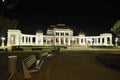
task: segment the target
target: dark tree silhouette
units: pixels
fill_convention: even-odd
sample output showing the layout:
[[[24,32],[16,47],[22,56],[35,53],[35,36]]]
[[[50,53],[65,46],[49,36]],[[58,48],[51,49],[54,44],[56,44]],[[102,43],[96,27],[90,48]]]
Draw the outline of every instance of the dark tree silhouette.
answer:
[[[15,19],[8,19],[4,17],[0,17],[0,35],[1,37],[5,37],[6,35],[7,30],[10,29],[16,29],[17,24],[18,26],[18,21]]]
[[[111,29],[111,30],[115,35],[120,37],[120,20],[117,20],[116,22]]]
[[[18,21],[15,19],[8,19],[5,15],[6,13],[5,12],[9,11],[13,9],[14,9],[14,8],[17,4],[19,1],[22,1],[20,0],[0,0],[0,37],[5,37],[6,35],[7,30],[10,29],[16,29],[17,24],[18,26]]]

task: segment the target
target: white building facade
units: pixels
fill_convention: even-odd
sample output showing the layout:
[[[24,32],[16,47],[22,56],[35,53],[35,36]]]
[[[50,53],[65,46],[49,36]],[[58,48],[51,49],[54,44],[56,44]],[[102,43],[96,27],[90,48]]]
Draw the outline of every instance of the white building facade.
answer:
[[[9,29],[8,32],[7,46],[14,46],[18,45],[19,46],[24,45],[39,46],[110,46],[114,45],[112,43],[112,34],[110,33],[105,33],[101,34],[98,36],[85,36],[85,34],[80,34],[77,36],[73,36],[73,30],[72,30],[69,28],[53,27],[52,28],[47,30],[47,34],[45,35],[43,35],[43,32],[39,31],[37,31],[35,35],[24,34],[19,30]],[[60,26],[64,26],[66,25],[62,25],[58,24]]]

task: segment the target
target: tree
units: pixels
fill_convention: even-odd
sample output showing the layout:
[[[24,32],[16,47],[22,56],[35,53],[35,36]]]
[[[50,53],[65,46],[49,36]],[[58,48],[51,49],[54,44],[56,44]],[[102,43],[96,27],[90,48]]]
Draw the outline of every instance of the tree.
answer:
[[[6,35],[7,30],[10,29],[16,29],[17,24],[18,26],[18,21],[15,19],[8,19],[4,17],[1,16],[0,19],[0,37],[5,37]]]
[[[117,20],[116,22],[111,29],[111,30],[115,35],[120,37],[120,20]]]
[[[20,1],[22,0],[0,0],[0,12],[1,10],[0,15],[0,37],[5,37],[6,35],[7,29],[12,29],[10,28],[14,29],[12,28],[16,29],[17,24],[18,26],[18,21],[15,19],[10,19],[6,18],[5,13],[6,11],[6,13],[14,8],[16,4]]]

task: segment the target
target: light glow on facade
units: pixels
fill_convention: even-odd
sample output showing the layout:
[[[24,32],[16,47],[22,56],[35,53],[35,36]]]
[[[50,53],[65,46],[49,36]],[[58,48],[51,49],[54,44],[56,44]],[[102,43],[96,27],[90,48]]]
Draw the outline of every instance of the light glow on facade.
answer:
[[[74,46],[72,45],[77,46],[87,46],[85,45],[90,46],[113,46],[112,41],[112,34],[110,33],[105,33],[101,34],[98,36],[85,36],[85,34],[80,34],[77,36],[73,36],[73,30],[72,30],[69,28],[68,28],[55,27],[51,28],[47,30],[47,34],[45,35],[43,35],[43,32],[39,31],[37,31],[35,35],[25,34],[24,34],[20,32],[22,31],[18,30],[9,29],[8,32],[7,46],[22,45],[26,45],[41,46]]]

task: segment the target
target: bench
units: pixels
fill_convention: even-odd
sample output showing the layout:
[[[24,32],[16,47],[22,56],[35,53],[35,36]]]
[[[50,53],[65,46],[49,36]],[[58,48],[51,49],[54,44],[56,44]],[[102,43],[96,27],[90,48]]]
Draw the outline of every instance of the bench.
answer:
[[[40,52],[40,58],[44,58],[47,57],[48,53],[48,51],[43,51],[45,52]]]
[[[17,80],[17,79],[15,74],[11,74],[8,79],[9,80]]]
[[[30,56],[23,60],[22,63],[24,75],[25,79],[31,78],[31,77],[30,73],[37,72],[41,67],[44,61],[44,60],[41,59],[39,60],[36,59],[35,55],[30,55]]]

